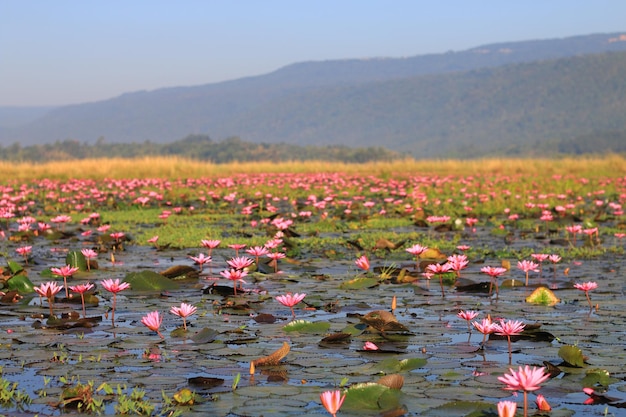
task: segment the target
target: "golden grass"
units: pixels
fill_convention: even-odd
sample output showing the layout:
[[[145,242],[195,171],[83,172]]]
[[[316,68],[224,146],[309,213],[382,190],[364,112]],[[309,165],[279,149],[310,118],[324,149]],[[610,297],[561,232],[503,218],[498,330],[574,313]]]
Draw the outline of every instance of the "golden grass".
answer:
[[[603,157],[571,157],[558,159],[504,158],[498,159],[494,158],[475,160],[409,160],[355,164],[317,161],[311,162],[283,162],[279,163],[263,162],[215,164],[173,157],[150,157],[131,159],[116,158],[108,159],[95,159],[53,162],[40,164],[32,163],[16,163],[0,162],[0,182],[11,180],[28,180],[44,178],[59,179],[80,178],[91,179],[114,178],[118,179],[129,178],[192,178],[226,176],[237,174],[282,173],[324,173],[338,172],[357,175],[402,176],[415,174],[422,175],[453,175],[502,174],[506,175],[523,174],[544,176],[574,174],[594,177],[601,176],[613,177],[626,175],[626,159],[616,154]]]

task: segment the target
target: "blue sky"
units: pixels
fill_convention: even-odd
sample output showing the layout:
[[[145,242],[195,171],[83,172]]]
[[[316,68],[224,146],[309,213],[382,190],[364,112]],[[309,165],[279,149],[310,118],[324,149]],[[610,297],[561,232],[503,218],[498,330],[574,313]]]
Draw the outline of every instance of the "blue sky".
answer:
[[[96,1],[74,0],[0,0],[0,106],[62,105],[107,99],[127,92],[173,86],[197,85],[267,73],[289,64],[303,61],[373,57],[397,57],[462,50],[485,44],[508,41],[554,38],[587,34],[626,31],[626,0],[526,0],[522,1],[468,0],[427,1],[415,0],[222,0],[196,0],[176,1],[154,0],[118,0]]]

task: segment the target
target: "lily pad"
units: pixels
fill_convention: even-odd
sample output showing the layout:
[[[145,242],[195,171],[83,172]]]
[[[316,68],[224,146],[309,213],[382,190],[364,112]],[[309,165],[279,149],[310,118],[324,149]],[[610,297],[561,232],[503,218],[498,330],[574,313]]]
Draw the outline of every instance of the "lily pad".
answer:
[[[342,406],[347,409],[365,409],[374,410],[389,409],[398,404],[400,393],[398,390],[393,390],[387,386],[376,383],[362,383],[351,386],[346,393],[346,397]]]
[[[403,371],[411,371],[411,370],[423,367],[428,361],[424,358],[414,358],[399,360],[395,358],[387,358],[379,363],[376,368],[384,372],[391,372],[395,373]]]
[[[379,278],[367,277],[358,277],[351,280],[345,282],[340,285],[340,289],[358,289],[371,288],[376,286],[380,284]]]
[[[585,365],[584,358],[581,349],[576,346],[571,345],[567,345],[561,347],[558,352],[558,356],[564,360],[568,365],[576,367],[584,367]]]
[[[528,303],[552,306],[559,303],[560,301],[551,290],[546,287],[541,286],[537,288],[526,298],[526,302]]]
[[[282,328],[286,332],[293,332],[295,331],[303,333],[312,333],[317,334],[326,332],[330,327],[330,323],[326,322],[312,322],[304,320],[296,320],[289,323]]]
[[[22,294],[30,293],[34,292],[34,285],[25,274],[19,274],[14,276],[10,278],[7,282],[7,286],[9,290],[17,291]]]
[[[126,275],[124,281],[132,285],[131,286],[132,290],[137,291],[171,290],[179,288],[178,284],[158,273],[148,270],[140,272],[132,272]]]
[[[69,251],[66,257],[66,264],[72,267],[77,268],[81,271],[88,271],[87,265],[87,261],[85,257],[81,251]]]

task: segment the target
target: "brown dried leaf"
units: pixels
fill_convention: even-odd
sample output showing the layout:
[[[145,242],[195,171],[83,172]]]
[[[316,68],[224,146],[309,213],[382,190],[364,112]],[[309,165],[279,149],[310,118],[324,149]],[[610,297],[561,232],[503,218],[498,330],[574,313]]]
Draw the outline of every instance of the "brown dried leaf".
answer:
[[[269,365],[269,366],[276,365],[290,352],[290,347],[288,343],[284,342],[281,348],[280,348],[271,354],[265,357],[252,361],[255,367]]]
[[[392,389],[398,389],[398,390],[402,388],[404,381],[404,377],[398,374],[391,374],[385,376],[381,378],[377,381],[378,384],[386,386]]]
[[[397,245],[394,243],[384,238],[380,238],[376,243],[374,247],[374,249],[389,249],[391,250],[396,249]]]

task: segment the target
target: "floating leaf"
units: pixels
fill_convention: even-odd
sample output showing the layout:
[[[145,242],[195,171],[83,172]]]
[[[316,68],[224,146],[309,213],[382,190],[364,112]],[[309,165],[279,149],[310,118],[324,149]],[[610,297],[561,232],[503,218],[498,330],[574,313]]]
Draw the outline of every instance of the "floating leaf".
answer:
[[[378,369],[384,372],[393,372],[410,371],[424,366],[428,361],[424,358],[412,358],[401,360],[394,358],[388,358],[378,363],[377,368]]]
[[[126,275],[124,281],[130,284],[133,291],[144,291],[167,290],[176,289],[180,286],[171,280],[162,275],[149,270],[146,270],[141,272],[132,272]]]
[[[196,279],[199,275],[199,271],[192,267],[187,265],[175,265],[161,272],[160,274],[167,278],[172,279],[179,279],[177,280],[186,279]]]
[[[205,327],[200,331],[194,335],[193,335],[191,339],[196,343],[210,343],[214,341],[218,334],[218,332],[212,329],[207,328]]]
[[[281,348],[280,348],[271,354],[265,357],[258,359],[252,361],[252,363],[255,367],[269,365],[267,366],[276,365],[289,353],[290,349],[290,345],[286,342],[284,342]]]
[[[173,399],[176,403],[178,405],[190,405],[194,404],[195,398],[195,393],[187,388],[184,388],[173,394]]]
[[[66,257],[66,264],[72,267],[77,267],[81,271],[87,271],[87,261],[85,257],[81,251],[69,251]]]
[[[560,302],[560,301],[551,290],[544,286],[536,288],[526,299],[526,302],[529,303],[552,306]]]
[[[428,248],[420,255],[419,256],[420,259],[443,259],[447,258],[447,256],[437,248]]]
[[[330,327],[330,323],[326,322],[312,322],[304,320],[296,320],[289,323],[282,328],[286,332],[291,332],[295,331],[303,333],[323,333],[327,331]]]
[[[380,238],[376,243],[374,247],[374,249],[387,249],[392,250],[397,248],[397,245],[387,239],[383,238]]]
[[[361,383],[351,386],[347,391],[343,406],[348,409],[365,409],[378,410],[380,409],[379,402],[379,398],[385,393],[392,390],[389,387],[375,383]]]
[[[376,286],[380,284],[379,279],[371,277],[358,277],[343,283],[340,285],[340,289],[358,289],[371,288]]]
[[[591,369],[586,371],[586,375],[582,380],[582,385],[585,387],[595,387],[599,385],[604,387],[608,387],[612,383],[618,380],[614,378],[611,378],[609,372],[604,369]]]
[[[226,381],[220,378],[204,377],[193,377],[188,379],[188,383],[191,385],[200,386],[207,389],[218,387],[222,385]]]
[[[400,323],[398,321],[394,315],[388,311],[384,310],[378,310],[371,312],[360,318],[362,322],[367,324],[377,330],[383,332],[409,332],[408,328]]]
[[[23,269],[22,265],[14,261],[10,260],[9,259],[7,263],[9,268],[9,269],[13,275],[17,274],[22,271],[23,271]]]
[[[378,384],[386,386],[392,389],[398,389],[398,390],[402,388],[404,381],[404,377],[398,374],[392,374],[384,376],[377,381]]]
[[[581,349],[576,346],[571,345],[567,345],[561,347],[558,352],[558,356],[564,360],[568,365],[576,367],[583,367],[585,364],[583,355]]]
[[[9,279],[6,284],[9,290],[17,291],[21,294],[31,293],[34,292],[34,285],[25,274],[19,274],[14,276]]]

